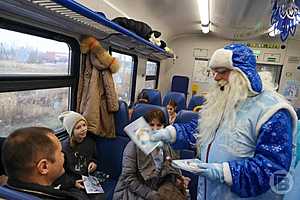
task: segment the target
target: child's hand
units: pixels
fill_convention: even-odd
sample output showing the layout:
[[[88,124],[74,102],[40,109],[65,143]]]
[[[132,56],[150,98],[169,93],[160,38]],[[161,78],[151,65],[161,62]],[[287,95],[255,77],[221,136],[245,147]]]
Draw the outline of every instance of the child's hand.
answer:
[[[83,180],[81,178],[80,180],[76,180],[75,183],[75,187],[79,189],[85,189],[83,184]]]
[[[186,190],[188,187],[188,185],[191,179],[187,177],[183,176],[181,176],[177,178],[176,183],[177,186],[184,187]]]
[[[93,162],[90,162],[88,166],[88,173],[91,173],[95,171],[97,167],[97,164]]]
[[[185,188],[188,188],[188,185],[191,180],[189,177],[182,176],[184,183]]]

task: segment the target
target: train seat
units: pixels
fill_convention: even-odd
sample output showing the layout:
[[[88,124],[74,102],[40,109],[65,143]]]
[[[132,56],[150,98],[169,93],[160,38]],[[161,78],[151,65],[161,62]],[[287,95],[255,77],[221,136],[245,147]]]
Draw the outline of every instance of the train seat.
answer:
[[[175,120],[175,123],[186,123],[192,120],[197,119],[199,118],[199,114],[198,112],[194,112],[189,110],[182,110],[178,112]]]
[[[169,92],[164,96],[163,101],[163,106],[167,106],[167,105],[172,98],[175,102],[176,102],[177,106],[176,112],[180,112],[178,111],[182,110],[186,108],[186,97],[184,93],[176,92]]]
[[[185,97],[187,97],[188,91],[189,81],[189,77],[185,76],[182,76],[176,75],[172,77],[171,90],[171,91],[176,92],[184,93]]]
[[[182,175],[190,178],[191,180],[188,186],[190,194],[191,200],[196,200],[197,198],[197,191],[198,179],[198,175],[196,175],[190,172],[182,170]],[[196,154],[195,151],[189,150],[181,150],[179,151],[180,159],[191,159],[195,158]]]
[[[159,90],[155,89],[143,89],[142,92],[144,92],[148,95],[149,99],[149,104],[151,104],[161,106],[161,92]]]
[[[117,138],[111,139],[99,137],[96,138],[97,156],[97,162],[98,170],[102,171],[110,176],[102,185],[103,189],[104,189],[106,198],[107,200],[111,200],[113,196],[114,190],[121,172],[122,168],[122,164],[123,152],[127,144],[130,140],[128,137],[124,137],[118,136]]]
[[[128,137],[124,130],[124,127],[129,123],[128,106],[126,102],[121,100],[119,100],[119,110],[114,114],[115,124],[116,135],[119,136]]]
[[[197,112],[193,112],[188,110],[182,110],[178,112],[175,121],[175,123],[186,123],[194,119],[198,119],[199,115]],[[197,198],[197,192],[198,176],[192,173],[182,170],[183,175],[189,177],[191,180],[189,184],[189,188],[191,199],[192,200],[196,200]],[[181,159],[190,159],[195,158],[196,154],[196,151],[192,149],[185,149],[181,150],[178,150]]]
[[[190,100],[187,108],[189,110],[193,110],[196,106],[200,106],[203,105],[206,100],[203,96],[201,96],[193,95]]]
[[[131,122],[143,116],[148,112],[155,109],[160,109],[164,113],[167,124],[168,124],[168,113],[166,107],[159,106],[155,105],[139,103],[134,106],[131,118]]]
[[[40,198],[33,196],[32,195],[17,191],[11,189],[6,187],[1,186],[0,189],[0,195],[1,199],[4,198],[4,199],[15,200],[41,200]]]

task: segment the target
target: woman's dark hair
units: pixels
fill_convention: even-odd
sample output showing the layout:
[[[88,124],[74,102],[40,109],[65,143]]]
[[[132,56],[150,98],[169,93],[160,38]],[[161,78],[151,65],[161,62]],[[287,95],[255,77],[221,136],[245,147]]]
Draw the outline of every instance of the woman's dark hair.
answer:
[[[169,105],[175,108],[177,107],[177,102],[176,104],[175,100],[171,99],[170,100],[167,105]]]
[[[144,117],[148,124],[149,123],[154,119],[157,119],[161,124],[165,126],[167,125],[166,122],[165,116],[162,110],[158,109],[153,109],[155,110],[152,110],[148,112],[144,115]]]

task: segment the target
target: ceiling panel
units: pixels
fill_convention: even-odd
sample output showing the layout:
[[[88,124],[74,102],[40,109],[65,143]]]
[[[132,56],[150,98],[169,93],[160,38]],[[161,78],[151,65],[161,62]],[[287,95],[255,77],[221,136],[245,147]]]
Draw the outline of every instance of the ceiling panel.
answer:
[[[200,21],[200,17],[197,4],[197,0],[97,0],[98,10],[102,8],[108,8],[104,1],[111,3],[121,11],[120,13],[124,13],[133,19],[146,22],[155,30],[162,32],[164,41],[182,34],[197,33],[201,34]],[[270,18],[272,10],[272,0],[210,0],[210,11],[211,31],[218,36],[229,39],[242,40],[253,38],[266,33],[267,30],[270,26]],[[300,38],[298,29],[296,38]],[[92,0],[80,0],[83,1],[89,2]],[[111,19],[117,16],[109,16]]]

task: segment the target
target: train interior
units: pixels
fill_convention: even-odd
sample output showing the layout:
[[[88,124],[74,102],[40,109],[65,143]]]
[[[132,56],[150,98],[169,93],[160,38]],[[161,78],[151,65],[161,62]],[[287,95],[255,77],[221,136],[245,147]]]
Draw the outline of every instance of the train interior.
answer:
[[[123,151],[130,139],[124,131],[124,127],[150,110],[156,108],[161,110],[168,116],[166,106],[170,99],[175,99],[177,104],[177,114],[176,123],[187,122],[193,119],[198,119],[198,113],[192,110],[204,103],[203,97],[209,92],[209,86],[214,77],[208,67],[209,60],[215,50],[231,43],[242,43],[252,48],[256,57],[258,70],[262,76],[271,77],[270,81],[280,94],[289,100],[296,111],[300,106],[300,32],[299,28],[285,38],[276,32],[271,23],[274,0],[206,0],[191,0],[187,1],[177,0],[129,0],[123,1],[109,0],[1,0],[0,5],[0,64],[0,90],[1,136],[3,141],[14,129],[27,126],[45,126],[55,130],[60,140],[65,140],[68,136],[56,119],[60,112],[67,110],[78,110],[78,92],[85,58],[80,51],[80,42],[83,36],[93,36],[117,59],[121,67],[113,76],[119,100],[119,109],[114,113],[115,137],[96,137],[98,155],[97,162],[99,169],[110,176],[102,185],[107,199],[111,199],[122,169],[122,159]],[[154,31],[161,32],[160,37],[152,36],[147,39],[113,21],[116,17],[124,17],[146,23]],[[129,118],[130,109],[141,90],[149,95],[150,103],[135,108]],[[191,178],[189,188],[191,199],[197,199],[197,176],[188,172],[182,174]],[[195,149],[177,150],[181,159],[193,158],[197,155]],[[15,192],[0,188],[0,194],[5,198],[17,199]],[[167,44],[163,48],[162,43]]]

